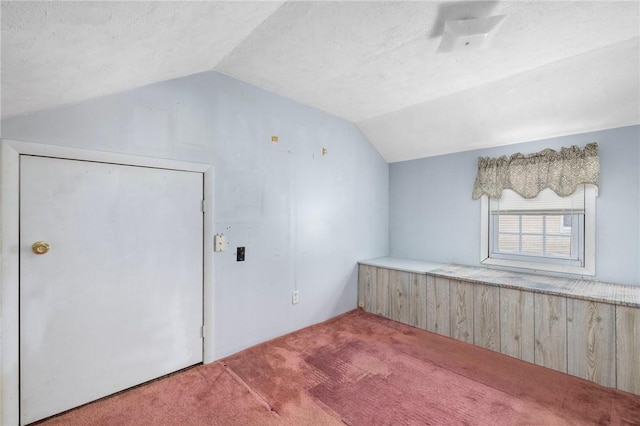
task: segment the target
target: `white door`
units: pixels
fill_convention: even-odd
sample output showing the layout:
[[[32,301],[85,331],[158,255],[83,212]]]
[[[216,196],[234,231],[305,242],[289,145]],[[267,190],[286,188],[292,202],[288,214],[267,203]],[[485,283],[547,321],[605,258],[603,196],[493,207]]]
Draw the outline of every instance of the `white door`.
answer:
[[[203,193],[203,173],[21,155],[20,161],[20,407],[22,424],[30,423],[202,361],[203,285],[203,214],[201,208]],[[39,241],[47,242],[50,248],[46,254],[34,254],[32,244]]]

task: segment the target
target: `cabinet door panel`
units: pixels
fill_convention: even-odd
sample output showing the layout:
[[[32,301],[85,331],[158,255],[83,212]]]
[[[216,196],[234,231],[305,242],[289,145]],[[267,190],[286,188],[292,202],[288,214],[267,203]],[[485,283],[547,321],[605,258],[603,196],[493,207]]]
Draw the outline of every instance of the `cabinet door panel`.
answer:
[[[494,351],[500,351],[500,333],[499,302],[500,298],[499,287],[480,285],[474,285],[474,344]]]
[[[390,294],[389,283],[389,270],[384,268],[377,268],[376,290],[376,294],[375,313],[382,316],[388,318],[390,317],[389,298]]]
[[[473,343],[473,284],[456,280],[451,280],[450,285],[451,305],[450,309],[451,317],[451,337],[469,343]]]
[[[514,289],[500,288],[500,313],[501,353],[529,362],[534,362],[534,293]]]
[[[575,376],[589,380],[608,387],[615,387],[615,310],[613,305],[573,299],[567,299],[567,327],[568,349],[568,373]]]
[[[450,337],[450,284],[449,279],[431,276],[427,276],[427,330],[433,332]]]
[[[376,294],[377,286],[377,268],[369,265],[359,265],[358,288],[358,294],[359,306],[367,312],[375,313]]]
[[[640,395],[640,308],[636,308],[621,306],[616,306],[616,340],[617,362],[617,388],[622,390]]]
[[[535,363],[539,365],[567,373],[567,344],[566,321],[566,298],[543,294],[534,294],[535,320]]]
[[[427,275],[412,273],[410,276],[410,287],[409,316],[409,324],[416,327],[426,330],[427,326],[427,285],[426,287]]]
[[[410,273],[396,270],[391,270],[389,273],[390,291],[390,318],[394,320],[407,324],[409,323],[409,317]]]

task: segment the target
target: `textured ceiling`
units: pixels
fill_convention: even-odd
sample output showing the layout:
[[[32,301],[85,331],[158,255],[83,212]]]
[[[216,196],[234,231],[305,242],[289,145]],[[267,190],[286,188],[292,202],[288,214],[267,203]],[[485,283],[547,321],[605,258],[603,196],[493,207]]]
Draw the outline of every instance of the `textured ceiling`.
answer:
[[[489,1],[335,2],[2,2],[2,117],[40,110],[212,69],[350,120],[356,123],[389,162],[640,123],[640,2],[636,1],[531,1]],[[507,15],[487,49],[454,53],[436,53],[445,20],[498,15]]]

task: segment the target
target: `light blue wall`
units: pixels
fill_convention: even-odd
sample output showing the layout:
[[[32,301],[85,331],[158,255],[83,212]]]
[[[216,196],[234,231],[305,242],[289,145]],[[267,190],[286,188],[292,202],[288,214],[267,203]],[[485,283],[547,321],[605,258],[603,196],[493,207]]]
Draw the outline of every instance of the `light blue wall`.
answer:
[[[157,84],[87,102],[9,119],[2,122],[2,138],[189,161],[211,163],[216,166],[215,208],[216,232],[228,235],[229,250],[214,255],[215,279],[215,332],[216,357],[224,356],[258,343],[356,308],[357,278],[356,260],[387,255],[388,250],[388,166],[354,124],[222,75],[211,72]],[[239,246],[246,246],[246,262],[235,262],[235,249]],[[296,287],[300,293],[300,304],[291,305],[291,294]],[[279,136],[279,144],[271,143],[271,135]],[[323,147],[328,148],[328,156],[320,155]]]
[[[625,284],[640,285],[640,181],[640,125],[531,142],[496,148],[465,152],[390,164],[390,254],[395,257],[479,266],[480,224],[480,201],[472,201],[471,194],[477,168],[477,157],[482,156],[494,157],[518,152],[531,153],[547,148],[559,149],[564,146],[577,145],[581,147],[590,142],[598,142],[601,164],[601,181],[599,195],[596,202],[596,279],[603,281]]]

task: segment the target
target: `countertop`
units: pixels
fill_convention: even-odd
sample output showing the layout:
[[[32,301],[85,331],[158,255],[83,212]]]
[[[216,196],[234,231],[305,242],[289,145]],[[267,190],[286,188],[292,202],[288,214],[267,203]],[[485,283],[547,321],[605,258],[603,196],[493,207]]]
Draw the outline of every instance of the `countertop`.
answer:
[[[633,286],[574,278],[566,278],[500,270],[451,264],[445,264],[389,257],[378,258],[360,261],[360,264],[398,270],[412,273],[427,274],[440,277],[487,285],[491,285],[534,292],[618,305],[640,308],[640,286]]]

